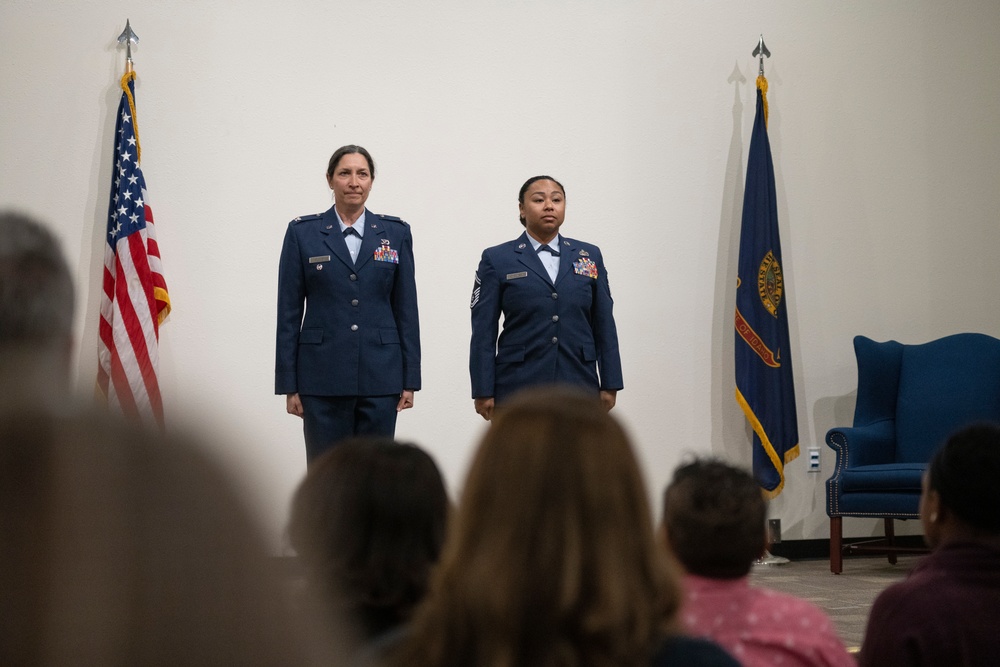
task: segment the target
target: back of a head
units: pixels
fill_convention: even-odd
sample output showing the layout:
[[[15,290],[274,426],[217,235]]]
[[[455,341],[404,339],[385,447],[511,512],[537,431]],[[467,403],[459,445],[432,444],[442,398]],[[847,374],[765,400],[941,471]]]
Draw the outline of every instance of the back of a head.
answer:
[[[937,491],[944,506],[969,528],[985,537],[1000,537],[1000,482],[1000,424],[982,423],[967,427],[953,434],[937,452],[928,466],[928,487]]]
[[[708,459],[698,459],[679,466],[664,494],[663,520],[668,543],[672,551],[687,571],[700,576],[725,579],[742,577],[749,573],[753,563],[766,549],[766,504],[759,486],[749,472],[720,461]]]
[[[0,387],[4,387],[0,401],[7,403],[17,395],[27,395],[25,403],[30,404],[36,394],[59,393],[68,385],[74,303],[72,278],[56,237],[41,224],[25,216],[10,212],[0,212]]]
[[[186,439],[146,433],[99,416],[49,417],[24,413],[0,420],[0,604],[0,664],[184,665],[189,664],[242,665],[308,664],[315,648],[303,624],[292,620],[256,526],[225,476]]]
[[[371,639],[408,620],[413,608],[426,593],[432,567],[438,562],[444,538],[449,503],[442,476],[432,458],[418,446],[386,440],[360,438],[341,442],[311,466],[293,501],[289,530],[290,541],[303,560],[310,579],[326,592],[328,600],[357,622],[363,635]]]
[[[640,664],[656,639],[673,617],[679,603],[677,581],[656,544],[643,478],[625,432],[594,398],[565,388],[527,390],[499,409],[474,458],[429,600],[419,613],[405,662],[416,665],[482,665],[553,664],[554,656],[574,656],[575,665]]]

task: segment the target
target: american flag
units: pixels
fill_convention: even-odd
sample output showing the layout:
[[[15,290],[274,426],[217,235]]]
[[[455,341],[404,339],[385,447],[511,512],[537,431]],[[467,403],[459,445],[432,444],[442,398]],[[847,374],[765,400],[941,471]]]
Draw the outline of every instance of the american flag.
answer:
[[[98,385],[109,405],[131,418],[163,427],[163,410],[158,378],[158,328],[170,311],[171,307],[156,239],[154,222],[139,161],[140,148],[135,115],[134,86],[135,72],[129,72],[121,79],[122,95],[117,115],[112,182],[106,240],[100,327]]]

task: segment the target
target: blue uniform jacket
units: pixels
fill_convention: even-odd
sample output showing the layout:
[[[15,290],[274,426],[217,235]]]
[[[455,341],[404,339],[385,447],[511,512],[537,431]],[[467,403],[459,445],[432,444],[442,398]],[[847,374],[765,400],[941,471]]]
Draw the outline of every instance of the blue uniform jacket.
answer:
[[[498,403],[519,389],[537,384],[566,383],[594,390],[618,390],[623,388],[622,371],[608,278],[599,247],[560,236],[560,261],[557,281],[553,284],[524,232],[518,239],[485,250],[477,271],[471,305],[472,328],[470,366],[473,398],[494,397]],[[504,317],[503,330],[498,337],[500,313]]]
[[[382,396],[420,389],[420,353],[418,312],[410,225],[398,218],[366,212],[364,234],[356,265],[351,259],[333,208],[324,213],[297,218],[288,225],[280,258],[278,282],[275,388],[277,394],[295,393],[324,396]]]

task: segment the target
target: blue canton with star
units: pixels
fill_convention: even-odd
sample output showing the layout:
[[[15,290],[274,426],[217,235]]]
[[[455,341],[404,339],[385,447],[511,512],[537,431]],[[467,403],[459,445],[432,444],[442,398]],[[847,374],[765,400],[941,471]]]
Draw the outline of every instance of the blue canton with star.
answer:
[[[116,246],[118,240],[145,228],[146,224],[142,192],[145,187],[143,175],[138,162],[138,144],[127,96],[123,93],[119,107],[116,128],[118,138],[115,148],[115,162],[112,186],[110,195],[108,233],[107,240],[112,247]],[[129,82],[129,91],[134,94],[134,82]]]

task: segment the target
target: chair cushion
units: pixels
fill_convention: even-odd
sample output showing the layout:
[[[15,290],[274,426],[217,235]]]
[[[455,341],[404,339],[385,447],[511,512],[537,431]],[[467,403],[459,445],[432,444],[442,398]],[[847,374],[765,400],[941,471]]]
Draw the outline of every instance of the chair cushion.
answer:
[[[865,491],[892,492],[906,491],[921,492],[921,479],[927,464],[917,463],[906,463],[904,464],[879,464],[845,469],[840,477],[840,486],[842,493],[849,493]]]
[[[988,420],[1000,421],[1000,340],[981,334],[966,333],[953,335],[923,344],[903,346],[896,411],[896,460],[902,462],[927,462],[936,450],[952,432],[972,422]]]
[[[828,508],[828,515],[832,517],[839,516],[855,516],[862,517],[912,519],[918,518],[920,494],[915,492],[901,492],[892,493],[876,493],[868,492],[846,493],[836,498],[834,504]]]

